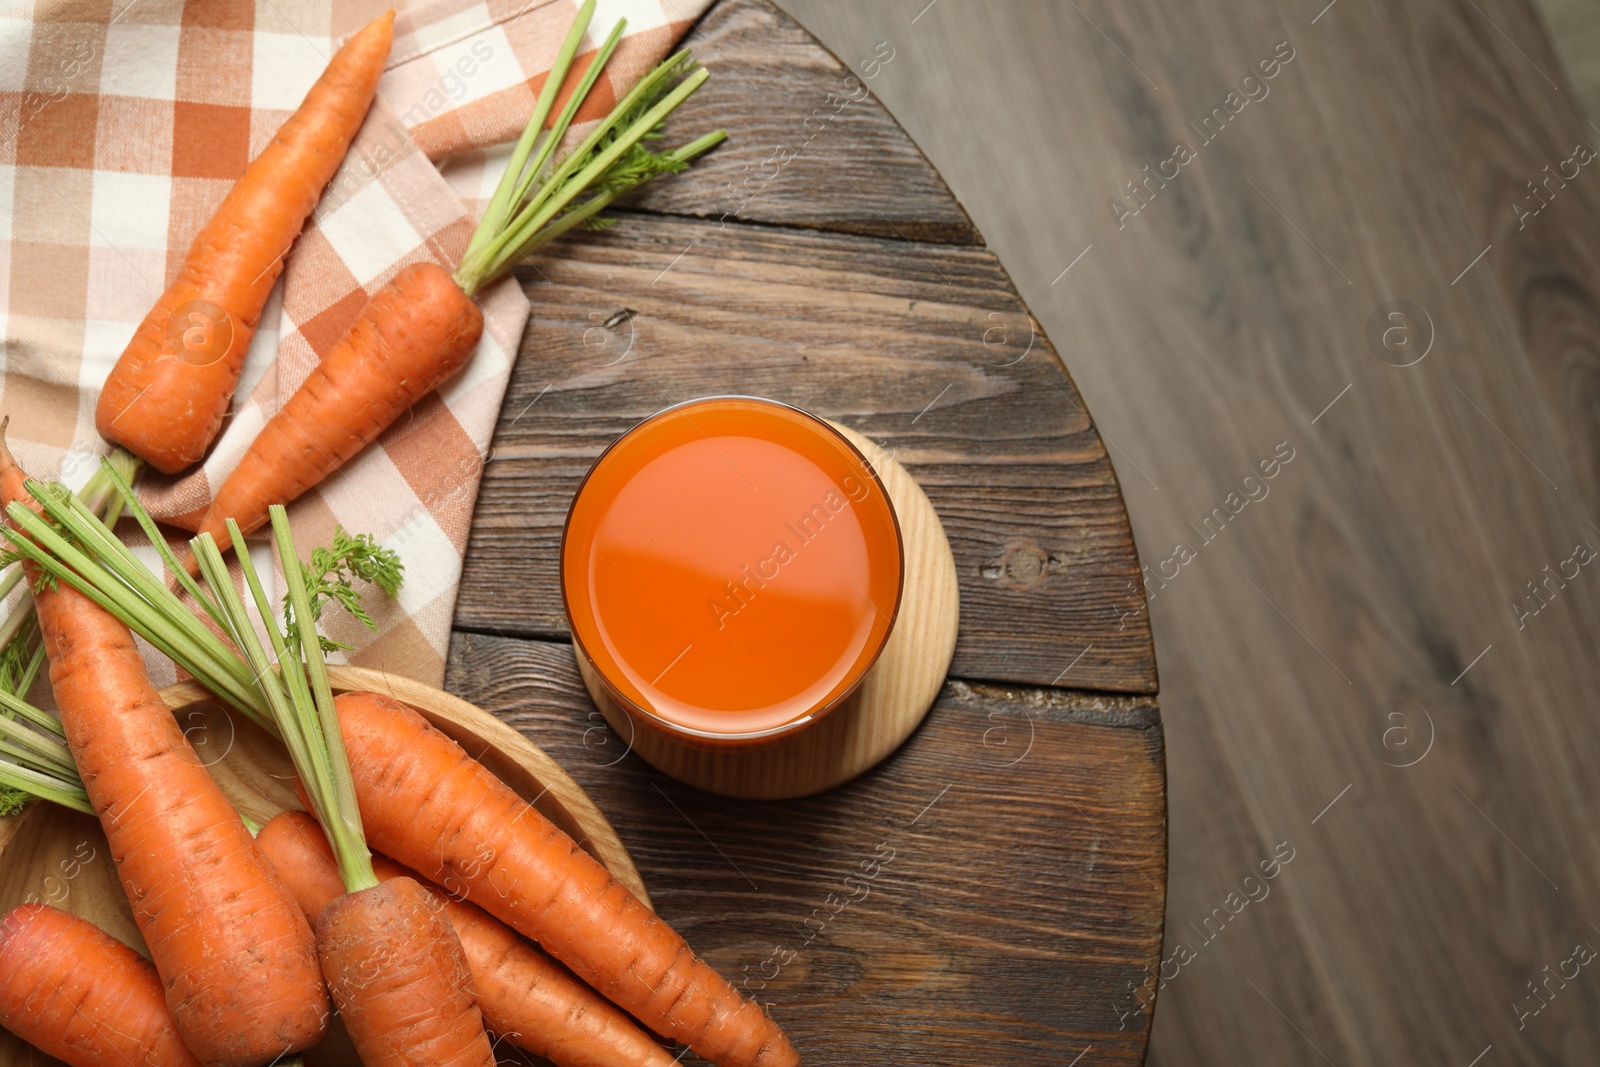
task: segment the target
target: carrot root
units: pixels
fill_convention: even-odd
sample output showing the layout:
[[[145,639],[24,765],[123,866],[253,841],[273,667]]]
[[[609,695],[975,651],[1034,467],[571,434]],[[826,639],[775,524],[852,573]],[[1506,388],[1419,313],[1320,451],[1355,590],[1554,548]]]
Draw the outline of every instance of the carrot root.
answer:
[[[436,887],[423,883],[459,936],[473,979],[478,1003],[488,1029],[510,1043],[552,1061],[559,1067],[671,1067],[676,1062],[668,1051],[616,1007],[502,923],[472,903],[455,899]],[[268,821],[257,836],[258,846],[276,867],[313,923],[344,891],[331,847],[313,817],[303,812],[285,812]],[[380,880],[415,876],[411,870],[376,854],[372,862]]]
[[[133,950],[87,922],[46,904],[19,906],[0,920],[0,1024],[43,1052],[76,1067],[124,1067],[130,1063],[148,1067],[199,1067],[199,1062],[182,1041],[166,1005],[156,969]]]
[[[317,923],[318,954],[333,998],[366,1067],[494,1067],[494,1056],[473,992],[471,975],[457,937],[446,920],[436,912],[433,897],[413,879],[402,877],[333,900],[323,911]]]
[[[266,523],[269,505],[290,503],[351,459],[410,408],[462,368],[473,353],[483,332],[483,313],[442,267],[427,262],[406,266],[366,304],[354,324],[260,433],[219,489],[199,528],[212,534],[223,551],[231,545],[225,522],[232,517],[247,535]]]
[[[107,379],[96,407],[96,424],[102,435],[170,475],[199,462],[220,428],[261,313],[292,244],[345,155],[370,106],[393,40],[392,10],[354,35],[338,52],[300,106],[243,174],[194,240],[178,276],[146,316]]]
[[[689,949],[684,940],[567,836],[413,709],[375,693],[345,693],[336,700],[364,827],[372,846],[469,899],[541,946],[599,991],[656,1032],[683,1042],[721,1067],[794,1067],[800,1058],[778,1025]]]

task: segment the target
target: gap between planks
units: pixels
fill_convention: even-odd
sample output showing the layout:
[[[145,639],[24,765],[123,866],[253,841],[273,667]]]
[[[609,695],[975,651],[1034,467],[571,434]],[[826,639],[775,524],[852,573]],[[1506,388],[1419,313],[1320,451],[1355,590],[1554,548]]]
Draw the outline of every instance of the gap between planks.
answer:
[[[1158,693],[1135,694],[1119,691],[1059,686],[1020,686],[1010,682],[948,674],[935,705],[950,698],[949,686],[954,683],[965,687],[974,694],[978,703],[1032,704],[1030,694],[1042,695],[1045,700],[1044,710],[1066,712],[1052,716],[1052,720],[1127,729],[1144,730],[1161,728]],[[485,628],[458,625],[451,628],[453,634],[549,645],[571,653],[571,636],[565,633],[507,631],[503,628]],[[1062,708],[1062,704],[1075,699],[1094,702],[1105,706],[1093,708]],[[1142,709],[1150,709],[1147,722]],[[572,669],[577,670],[575,658]]]

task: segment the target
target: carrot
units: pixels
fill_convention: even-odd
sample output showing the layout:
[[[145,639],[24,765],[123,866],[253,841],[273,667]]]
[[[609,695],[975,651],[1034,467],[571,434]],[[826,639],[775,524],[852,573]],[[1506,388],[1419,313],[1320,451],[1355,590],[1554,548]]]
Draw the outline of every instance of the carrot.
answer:
[[[40,584],[32,562],[27,564],[65,739],[110,846],[110,853],[162,982],[168,1007],[186,1044],[204,1064],[255,1066],[315,1043],[325,1027],[328,1003],[317,965],[310,928],[301,912],[202,763],[149,680],[128,627],[67,583]],[[0,495],[6,503],[29,500],[22,473],[0,439]]]
[[[253,716],[270,704],[271,720],[290,750],[313,808],[335,848],[347,889],[377,884],[366,839],[437,884],[448,884],[547,951],[650,1028],[681,1041],[725,1067],[791,1067],[799,1058],[777,1025],[692,952],[680,937],[552,824],[413,710],[376,694],[347,694],[335,701],[329,692],[300,562],[294,558],[284,509],[271,510],[297,636],[292,650],[274,625],[267,627],[286,686],[307,688],[298,671],[302,654],[316,697],[316,721],[309,726],[281,707],[286,699],[212,538],[202,534],[192,543],[215,601],[195,596],[250,659],[246,664],[87,512],[41,489],[49,517],[77,540],[97,545],[110,570],[102,574],[82,560],[79,574],[61,561],[80,554],[47,523],[18,503],[6,511],[49,548],[35,550],[26,537],[15,542],[34,564],[74,587],[80,582],[207,685]],[[239,553],[239,563],[263,621],[274,615],[247,553]],[[125,484],[117,488],[142,524],[151,522]],[[147,590],[152,594],[135,605],[114,598]],[[258,698],[240,693],[239,667]],[[307,754],[323,745],[330,751],[318,757]]]
[[[511,1043],[563,1067],[672,1067],[673,1057],[612,1004],[476,905],[460,900],[424,883],[460,938],[472,975],[479,1005],[489,1029]],[[270,820],[257,835],[258,846],[278,869],[313,923],[326,905],[344,892],[332,850],[312,817],[302,812],[285,812]],[[403,866],[375,853],[372,864],[380,880],[418,876]]]
[[[707,74],[682,52],[643,77],[587,139],[545,175],[542,170],[619,41],[626,22],[620,21],[602,45],[535,156],[533,151],[594,11],[594,0],[585,0],[560,50],[509,166],[454,274],[430,262],[407,267],[370,299],[348,333],[262,431],[220,489],[198,527],[227,549],[225,518],[236,519],[247,535],[264,523],[268,504],[290,502],[358,453],[409,408],[460,370],[471,356],[482,332],[482,316],[472,297],[532,251],[578,225],[599,223],[598,213],[619,196],[655,176],[684,169],[690,159],[725,139],[722,130],[665,153],[650,152],[641,142],[654,136],[665,117],[704,82]]]
[[[389,1064],[413,1064],[440,1067],[495,1067],[493,1052],[470,992],[472,979],[460,945],[446,920],[436,913],[433,898],[414,880],[402,877],[340,896],[325,908],[317,924],[318,954],[343,1020],[366,1066],[373,1067]]]
[[[51,1057],[75,1067],[199,1067],[199,1062],[182,1042],[165,1002],[156,969],[131,949],[84,920],[45,904],[31,904],[16,908],[0,920],[0,1024]]]
[[[216,436],[239,377],[258,320],[290,248],[345,155],[370,106],[393,40],[392,10],[373,21],[348,40],[263,152],[248,166],[192,244],[179,275],[148,313],[107,379],[95,410],[99,433],[170,475],[197,463]]]
[[[649,1028],[680,1041],[722,1067],[790,1067],[800,1060],[779,1026],[688,948],[683,939],[567,836],[413,709],[375,693],[345,693],[335,700],[365,832],[376,847],[437,883],[463,887],[465,897],[540,945]]]
[[[249,553],[239,553],[240,568],[273,650],[270,659],[212,537],[201,533],[191,544],[231,637],[250,661],[254,685],[268,707],[335,853],[345,892],[326,905],[316,921],[316,953],[345,1026],[366,1067],[494,1067],[494,1056],[474,994],[470,972],[459,939],[430,896],[415,880],[402,876],[381,883],[376,876],[356,803],[309,592],[282,506],[270,511],[294,623],[287,636],[280,630]],[[237,539],[243,536],[235,524],[229,532]]]
[[[230,544],[225,519],[234,518],[248,535],[266,523],[269,504],[291,502],[355,455],[414,404],[463,367],[480,340],[484,319],[478,305],[464,294],[443,268],[431,263],[417,263],[404,268],[367,303],[349,332],[339,341],[278,413],[269,420],[236,468],[226,477],[198,529],[211,534],[225,550]]]

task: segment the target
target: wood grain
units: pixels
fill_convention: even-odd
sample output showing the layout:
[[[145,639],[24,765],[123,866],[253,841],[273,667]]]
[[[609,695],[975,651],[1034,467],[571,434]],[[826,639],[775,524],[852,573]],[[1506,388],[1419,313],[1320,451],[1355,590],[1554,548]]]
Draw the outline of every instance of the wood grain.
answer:
[[[903,591],[886,646],[855,692],[818,722],[791,736],[759,746],[717,747],[688,743],[638,722],[611,699],[574,643],[575,658],[587,691],[614,731],[644,760],[680,782],[723,796],[770,800],[811,795],[835,787],[863,773],[890,755],[920,724],[942,688],[956,643],[959,620],[959,589],[952,554],[937,513],[911,475],[881,447],[846,427],[835,425],[874,469],[895,511],[902,542]]]
[[[732,139],[689,174],[652,187],[614,231],[564,244],[521,274],[536,307],[489,460],[463,577],[458,625],[516,636],[456,635],[449,686],[548,749],[612,816],[649,874],[658,907],[712,962],[770,1005],[814,1067],[869,1062],[1135,1065],[1143,1061],[1150,1017],[1132,991],[1159,961],[1166,875],[1163,743],[1154,657],[1130,529],[1103,441],[1053,347],[939,175],[872,96],[857,97],[848,68],[876,91],[909,59],[913,19],[837,60],[763,0],[722,0],[689,42],[717,75],[679,115],[673,129],[728,126]],[[972,681],[951,680],[922,725],[883,765],[839,789],[798,801],[729,803],[672,782],[625,751],[583,692],[565,636],[554,573],[556,534],[576,482],[602,447],[643,416],[678,399],[727,390],[765,394],[837,419],[887,445],[926,488],[951,539],[963,607],[953,670]],[[1062,330],[1076,364],[1088,335]],[[1005,154],[990,153],[987,166],[1010,172]]]
[[[822,796],[798,800],[733,803],[680,785],[644,764],[598,721],[566,644],[461,633],[452,644],[447,684],[550,751],[607,811],[628,813],[618,831],[650,879],[658,910],[704,957],[766,1003],[812,1067],[868,1063],[1008,1063],[1058,1067],[1092,1044],[1096,1063],[1138,1064],[1143,1058],[1145,1022],[1127,993],[1158,953],[1165,868],[1164,816],[1159,804],[1164,758],[1158,712],[1148,699],[950,683],[913,738],[874,771]],[[1128,1013],[1119,1031],[1116,1002]]]
[[[730,139],[685,174],[647,186],[634,203],[645,210],[731,221],[771,223],[924,242],[981,244],[981,238],[937,172],[869,90],[895,60],[894,44],[870,47],[846,63],[825,50],[817,41],[765,0],[716,4],[683,42],[713,77],[672,116],[668,139],[719,128],[729,129]]]
[[[724,969],[767,987],[810,1063],[969,1062],[1143,1062],[1151,1015],[1133,988],[1158,966],[1165,886],[1165,802],[1155,663],[1136,552],[1104,441],[1064,368],[1005,271],[943,199],[944,182],[871,99],[839,109],[839,119],[773,173],[771,145],[788,155],[786,132],[812,112],[817,70],[838,78],[837,63],[759,0],[722,0],[704,24],[742,51],[697,46],[721,92],[748,65],[751,80],[709,109],[700,125],[728,125],[732,137],[698,172],[658,186],[614,229],[531,263],[522,275],[535,309],[489,456],[462,580],[455,645],[449,684],[470,695],[504,694],[507,721],[544,743],[560,743],[581,782],[597,784],[626,835],[642,834],[651,880],[679,894],[667,914]],[[962,613],[952,673],[1023,688],[984,688],[956,680],[900,752],[849,785],[803,801],[731,805],[669,783],[627,751],[579,687],[555,590],[558,532],[573,490],[599,450],[643,417],[673,402],[720,391],[772,396],[837,420],[887,446],[925,488],[947,530],[957,568]],[[918,835],[950,798],[961,802],[958,833],[906,867],[909,879],[859,927],[815,936],[775,978],[760,977],[807,935],[806,918],[835,902],[853,858],[897,824]],[[854,60],[893,53],[868,84],[886,84],[913,39],[903,26],[843,53]],[[728,218],[728,170],[756,194]],[[1128,697],[1041,690],[1061,685],[1140,694]],[[1148,477],[1119,450],[1125,478]],[[989,164],[1009,173],[1006,154],[990,152]]]
[[[526,279],[535,308],[502,412],[475,513],[456,616],[457,627],[511,635],[560,636],[567,632],[556,574],[560,535],[571,496],[599,451],[640,419],[667,405],[702,395],[735,392],[771,397],[845,424],[885,446],[916,477],[939,512],[956,558],[962,605],[961,631],[952,672],[963,677],[1042,685],[1062,683],[1113,691],[1154,692],[1154,654],[1139,592],[1139,568],[1115,476],[1101,442],[1056,354],[986,249],[945,247],[929,254],[906,241],[641,216],[535,261]],[[631,320],[603,329],[620,309],[632,309]]]
[[[1584,543],[1600,550],[1600,387],[1600,175],[1588,164],[1522,226],[1514,207],[1580,142],[1600,147],[1528,2],[1423,0],[1401,4],[1088,2],[938,3],[912,26],[927,0],[860,5],[784,0],[844,55],[888,35],[906,45],[875,88],[937,163],[1064,352],[1105,434],[1153,478],[1154,490],[1114,451],[1145,561],[1153,570],[1181,539],[1200,555],[1153,598],[1171,762],[1172,893],[1165,953],[1169,957],[1280,840],[1299,849],[1266,901],[1251,905],[1160,994],[1150,1060],[1154,1067],[1271,1064],[1579,1065],[1600,1062],[1600,978],[1586,970],[1521,1024],[1515,1006],[1582,941],[1599,949],[1600,852],[1595,849],[1600,723],[1591,711],[1600,681],[1600,578],[1589,567],[1535,599],[1528,591]],[[1297,58],[1121,230],[1107,202],[1169,153],[1262,56],[1287,39]],[[1405,298],[1427,311],[1437,340],[1415,367],[1386,365],[1365,334],[1381,304]],[[1211,545],[1192,529],[1279,440],[1292,443],[1298,458]],[[1089,243],[1094,248],[1055,286],[1051,281]]]

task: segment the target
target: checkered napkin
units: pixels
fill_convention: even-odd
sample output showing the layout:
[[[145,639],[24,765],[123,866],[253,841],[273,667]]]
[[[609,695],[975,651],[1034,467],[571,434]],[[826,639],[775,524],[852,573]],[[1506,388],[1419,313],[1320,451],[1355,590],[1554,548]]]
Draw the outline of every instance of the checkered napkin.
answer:
[[[30,472],[80,486],[108,448],[93,425],[99,388],[143,316],[177,271],[195,233],[319,75],[340,41],[388,6],[384,0],[14,0],[0,2],[0,413],[9,414],[11,449]],[[371,114],[289,259],[248,354],[230,420],[204,465],[176,479],[145,471],[139,491],[153,515],[178,525],[192,524],[257,433],[347,329],[367,299],[404,265],[424,259],[454,265],[523,125],[576,10],[574,0],[423,0],[398,12],[394,46]],[[407,578],[397,600],[368,597],[379,632],[371,635],[348,618],[329,621],[334,637],[355,646],[348,660],[440,684],[466,538],[483,464],[530,305],[510,278],[479,294],[486,321],[483,340],[469,367],[325,483],[290,507],[302,555],[330,540],[334,525],[373,535],[403,556]],[[620,16],[629,30],[568,136],[581,139],[642,74],[664,56],[711,0],[601,0],[576,68]],[[148,655],[157,682],[172,679],[173,667]],[[257,543],[253,558],[266,565],[271,553]]]

